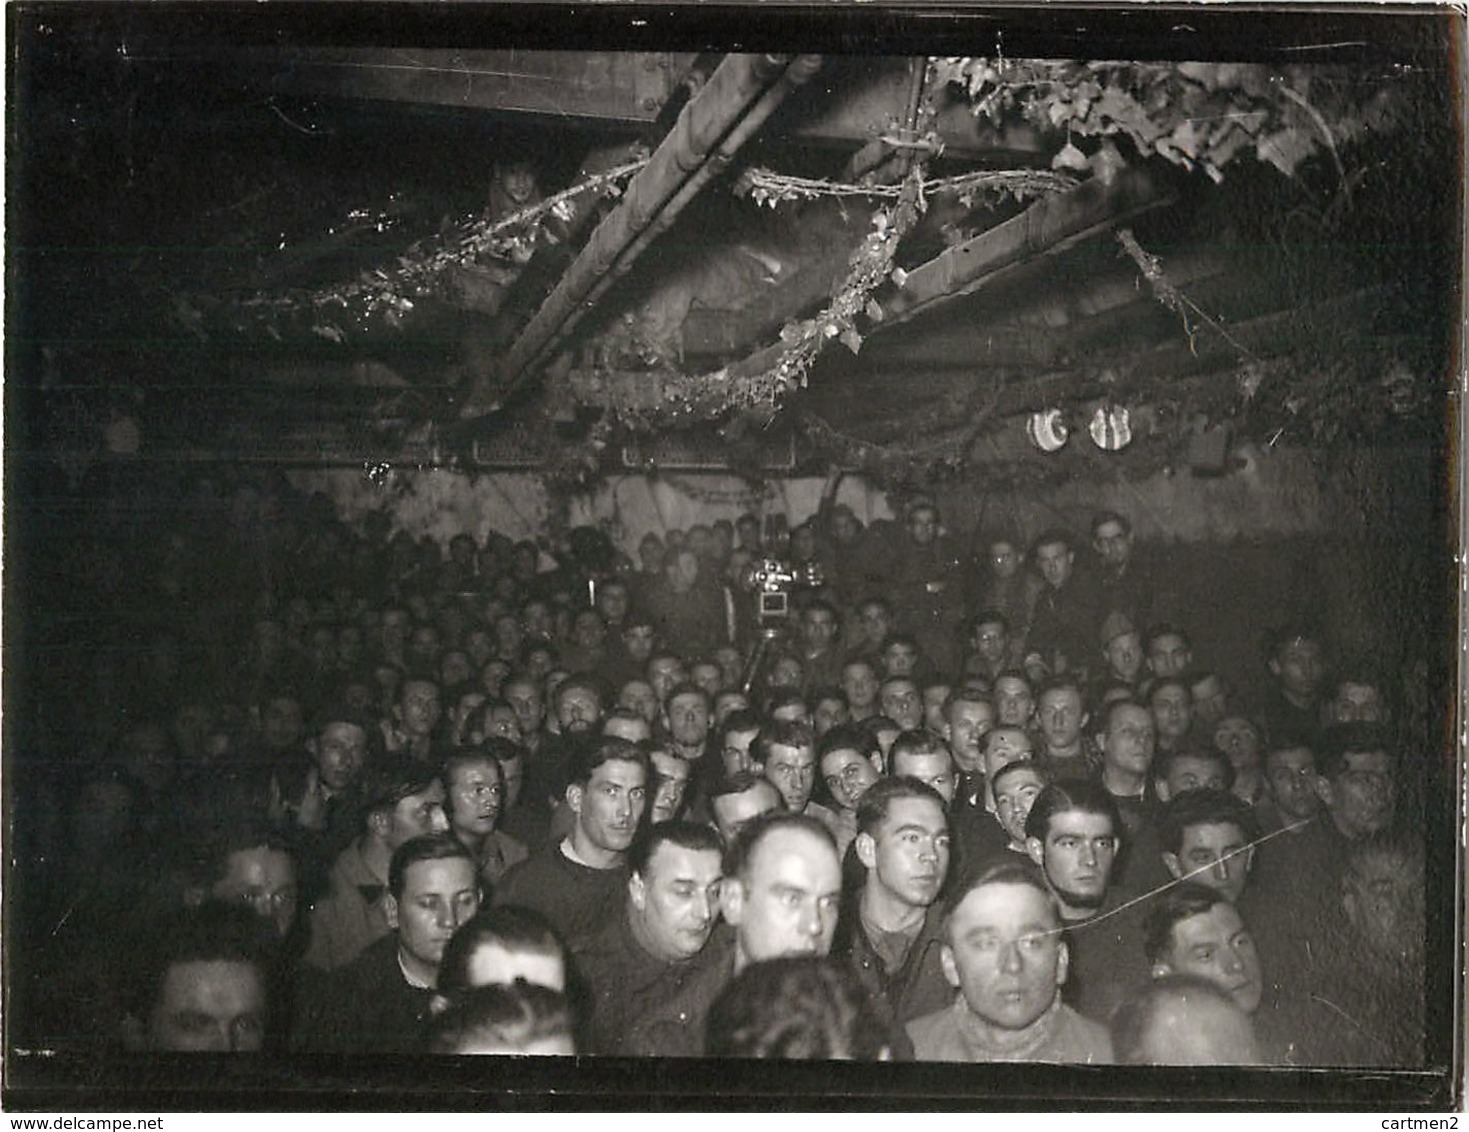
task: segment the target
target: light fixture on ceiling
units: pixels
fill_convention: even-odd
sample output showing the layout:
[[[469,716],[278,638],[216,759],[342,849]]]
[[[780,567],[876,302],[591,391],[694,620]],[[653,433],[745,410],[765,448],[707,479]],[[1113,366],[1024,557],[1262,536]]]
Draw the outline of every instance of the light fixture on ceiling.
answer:
[[[1127,446],[1133,438],[1130,411],[1125,407],[1108,403],[1098,407],[1089,422],[1088,431],[1095,444],[1100,448],[1107,451],[1117,451]]]
[[[1054,408],[1033,413],[1027,422],[1027,433],[1032,443],[1043,452],[1052,453],[1064,447],[1069,437],[1069,429],[1063,418],[1061,409]]]

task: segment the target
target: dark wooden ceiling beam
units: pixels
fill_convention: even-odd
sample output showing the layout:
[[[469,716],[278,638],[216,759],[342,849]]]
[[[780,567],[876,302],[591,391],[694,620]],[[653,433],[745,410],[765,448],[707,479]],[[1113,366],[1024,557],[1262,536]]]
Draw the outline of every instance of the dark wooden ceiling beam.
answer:
[[[869,331],[875,336],[962,296],[972,294],[1002,278],[1005,272],[1040,257],[1053,255],[1142,213],[1170,203],[1172,196],[1159,190],[1151,176],[1139,170],[1126,169],[1108,183],[1093,177],[1068,192],[1040,199],[1019,215],[999,224],[908,272],[902,288],[883,301],[884,318]]]
[[[228,61],[240,73],[259,76],[270,89],[295,95],[391,102],[549,116],[639,127],[654,121],[697,56],[692,53],[638,52],[511,51],[441,49],[315,48],[259,48],[232,53]]]
[[[617,206],[602,222],[492,373],[476,375],[460,413],[467,421],[491,413],[558,346],[613,282],[627,271],[649,244],[728,162],[736,151],[753,136],[790,92],[806,82],[821,67],[819,56],[765,56],[729,55],[708,82],[686,106],[645,167],[631,183]]]
[[[1059,405],[1075,404],[1110,394],[1127,395],[1144,388],[1156,395],[1159,388],[1210,374],[1234,374],[1249,356],[1265,360],[1295,353],[1325,359],[1334,351],[1359,349],[1344,343],[1341,327],[1369,327],[1373,312],[1380,308],[1387,289],[1372,286],[1311,304],[1274,310],[1228,325],[1229,339],[1202,325],[1191,343],[1181,329],[1175,335],[1085,364],[1064,364],[1045,369],[971,365],[967,369],[915,368],[895,359],[891,367],[869,370],[847,381],[831,380],[801,394],[800,408],[828,420],[843,420],[844,431],[873,443],[888,443],[901,438],[909,416],[937,403],[979,400],[990,417],[997,420]],[[991,401],[979,394],[996,371],[1004,374],[1004,385]],[[1018,381],[1009,375],[1016,372],[1033,374]]]

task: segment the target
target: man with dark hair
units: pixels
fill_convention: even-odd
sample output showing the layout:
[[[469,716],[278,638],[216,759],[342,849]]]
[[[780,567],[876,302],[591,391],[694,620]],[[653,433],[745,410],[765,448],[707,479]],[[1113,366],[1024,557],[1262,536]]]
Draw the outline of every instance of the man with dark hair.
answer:
[[[722,772],[722,763],[712,737],[711,697],[703,688],[691,682],[681,682],[669,691],[664,700],[662,715],[672,753],[688,765],[689,773],[685,776],[692,784],[690,803],[702,805],[702,800]]]
[[[1314,751],[1296,744],[1271,745],[1265,754],[1262,769],[1267,795],[1265,802],[1256,806],[1267,818],[1261,822],[1271,828],[1283,828],[1288,836],[1294,836],[1305,830],[1318,814],[1322,803],[1316,791],[1316,768]]]
[[[520,982],[512,984],[491,984],[473,988],[462,995],[429,1022],[425,1030],[423,1048],[431,1053],[455,1055],[571,1056],[577,1054],[571,1006],[564,993],[536,984]]]
[[[834,685],[819,685],[814,687],[807,697],[807,703],[814,730],[818,739],[834,728],[848,724],[852,718],[846,694],[841,688]]]
[[[853,721],[860,721],[880,713],[877,698],[880,685],[874,660],[865,655],[849,657],[842,666],[840,683],[847,699],[850,716]]]
[[[708,1007],[731,979],[751,963],[787,955],[827,955],[830,949],[840,901],[841,867],[831,835],[820,822],[802,814],[774,813],[752,820],[740,832],[726,853],[721,891],[721,910],[732,931],[717,934],[696,960],[681,990],[658,1004],[631,1026],[623,1048],[630,1053],[660,1056],[694,1056],[702,1053]]]
[[[1073,678],[1052,677],[1037,691],[1035,715],[1042,742],[1037,757],[1045,763],[1052,778],[1091,777],[1096,774],[1102,761],[1100,753],[1085,728],[1089,720],[1081,687]]]
[[[952,808],[958,793],[960,779],[950,747],[936,734],[925,731],[900,733],[893,742],[888,754],[888,763],[892,778],[907,777],[916,779],[933,789],[943,798],[946,808]],[[882,750],[877,747],[879,758]]]
[[[883,598],[875,596],[866,596],[858,603],[856,609],[857,615],[855,623],[856,633],[848,642],[847,658],[866,657],[876,661],[893,630],[894,614],[891,604]]]
[[[1193,712],[1191,695],[1184,677],[1160,677],[1148,687],[1147,702],[1154,719],[1156,749],[1160,755],[1190,747],[1193,737]]]
[[[1067,673],[1081,679],[1092,662],[1100,621],[1105,611],[1100,608],[1095,587],[1086,573],[1077,570],[1074,540],[1068,531],[1053,528],[1042,533],[1033,543],[1031,553],[1033,564],[1045,583],[1036,596],[1026,647],[1025,668],[1033,677]]]
[[[537,852],[506,874],[496,895],[496,904],[517,904],[540,912],[566,940],[595,930],[619,911],[627,878],[625,858],[645,808],[649,766],[648,755],[637,746],[618,739],[605,737],[574,749],[565,796],[576,821],[566,838]]]
[[[1157,824],[1163,862],[1171,876],[1217,890],[1229,901],[1238,902],[1248,880],[1259,830],[1252,810],[1245,802],[1226,790],[1201,788],[1185,791],[1170,799],[1163,807]]]
[[[185,904],[200,905],[207,899],[243,905],[271,924],[277,938],[287,942],[287,951],[299,955],[300,897],[296,848],[286,835],[269,827],[263,820],[245,817],[210,832],[203,847],[203,863],[198,882],[185,891]]]
[[[1233,768],[1227,756],[1221,751],[1208,747],[1189,746],[1158,753],[1154,760],[1153,771],[1153,789],[1159,802],[1165,803],[1183,792],[1201,789],[1230,791],[1235,781]]]
[[[843,903],[831,954],[848,957],[878,1009],[900,1025],[947,1004],[949,994],[939,960],[941,914],[937,900],[949,872],[950,834],[943,798],[915,779],[893,778],[878,781],[865,791],[857,808],[856,857],[866,871],[862,890]]]
[[[686,547],[666,554],[661,577],[651,585],[643,596],[642,605],[651,618],[662,641],[678,643],[678,647],[689,654],[708,652],[727,640],[724,604],[718,587],[707,575],[697,553]]]
[[[1388,722],[1388,712],[1381,693],[1382,684],[1379,677],[1360,668],[1353,668],[1340,673],[1330,686],[1323,708],[1323,721],[1325,725],[1354,722],[1383,723]]]
[[[1147,624],[1156,599],[1157,579],[1144,570],[1136,561],[1134,531],[1128,517],[1114,511],[1104,510],[1094,514],[1090,525],[1091,545],[1097,560],[1097,577],[1100,605],[1104,613],[1122,612],[1136,624]]]
[[[601,671],[611,686],[620,686],[629,680],[645,676],[648,663],[658,643],[657,631],[652,619],[634,604],[609,642],[609,656]]]
[[[1180,974],[1203,978],[1225,993],[1249,1016],[1259,1010],[1265,990],[1259,956],[1252,938],[1234,905],[1221,889],[1187,881],[1158,895],[1146,918],[1144,948],[1153,979]]]
[[[139,954],[141,968],[123,1019],[122,1042],[131,1051],[224,1053],[257,1052],[267,1047],[274,1029],[273,934],[253,911],[236,906],[212,902],[177,914]]]
[[[1026,861],[999,864],[978,874],[957,894],[945,923],[941,958],[944,974],[957,993],[952,1003],[908,1023],[916,1059],[975,1062],[1019,1061],[1107,1064],[1113,1059],[1107,1031],[1062,1002],[1061,988],[1068,978],[1069,953],[1055,897],[1038,871]]]
[[[1031,859],[1039,866],[1057,899],[1070,948],[1070,976],[1067,986],[1067,1001],[1088,1017],[1102,1023],[1131,987],[1147,977],[1142,965],[1140,905],[1123,908],[1124,901],[1112,882],[1125,828],[1113,798],[1101,785],[1083,779],[1050,784],[1035,798],[1026,822],[1027,848]]]
[[[420,761],[430,761],[433,756],[433,742],[434,732],[442,713],[440,690],[436,681],[428,676],[410,674],[402,683],[388,718],[382,721],[382,731],[385,749],[390,753],[406,755]]]
[[[372,752],[370,743],[378,733],[371,719],[345,704],[334,704],[319,713],[305,747],[311,758],[299,775],[287,774],[275,783],[284,820],[300,829],[303,851],[324,870],[356,835],[357,811],[353,793]]]
[[[999,674],[1014,663],[1012,655],[1010,625],[1003,613],[994,609],[983,609],[967,621],[965,632],[966,652],[964,666],[966,674],[979,675],[992,684]]]
[[[910,675],[890,675],[882,681],[879,690],[879,705],[883,715],[895,720],[904,731],[921,727],[923,722],[923,700],[917,684]]]
[[[761,729],[761,718],[753,711],[746,708],[732,711],[718,729],[716,742],[720,752],[722,775],[727,777],[749,770],[757,764],[751,749]]]
[[[1150,625],[1145,635],[1144,642],[1148,670],[1152,680],[1168,678],[1182,678],[1192,667],[1193,658],[1191,642],[1187,633],[1178,626],[1168,623]]]
[[[449,830],[445,809],[446,793],[436,767],[400,755],[365,773],[362,786],[362,829],[358,837],[336,858],[329,875],[327,892],[313,907],[311,918],[311,942],[305,956],[306,964],[328,972],[347,964],[369,944],[390,931],[386,908],[388,869],[393,852],[410,838]]]
[[[687,761],[672,751],[668,745],[649,742],[644,744],[650,759],[649,799],[645,814],[645,824],[672,821],[685,815],[695,802],[703,812],[705,805],[703,797],[690,798],[690,780],[693,769]]]
[[[392,933],[367,946],[352,962],[335,972],[306,999],[296,1036],[306,1050],[344,1053],[408,1053],[419,1049],[444,950],[457,929],[477,913],[481,896],[476,865],[468,850],[450,833],[437,833],[407,840],[394,852],[390,866],[386,913]]]
[[[955,810],[976,810],[983,812],[986,807],[984,750],[986,735],[997,723],[996,709],[992,701],[976,691],[960,688],[951,693],[944,710],[946,725],[944,735],[960,777]]]
[[[817,740],[818,768],[829,793],[837,805],[835,834],[839,851],[843,856],[858,832],[857,811],[863,795],[882,778],[882,752],[875,739],[860,727],[847,725],[832,729]]]
[[[724,988],[708,1011],[705,1053],[711,1057],[832,1060],[887,1060],[892,1050],[882,1039],[883,1026],[856,977],[845,964],[831,957],[789,956],[750,964]]]
[[[1252,1020],[1265,1063],[1281,1065],[1322,1064],[1323,1037],[1340,1023],[1330,1008],[1306,995],[1306,987],[1280,988],[1269,994],[1258,948],[1239,910],[1220,889],[1186,881],[1158,896],[1146,919],[1145,953],[1155,980],[1183,974],[1202,979],[1224,993]]]
[[[841,656],[836,642],[840,633],[840,619],[836,608],[828,601],[818,598],[807,603],[800,615],[799,627],[801,650],[807,689],[837,683],[841,674]]]
[[[1325,670],[1320,639],[1314,628],[1304,625],[1290,625],[1275,631],[1266,640],[1266,665],[1274,681],[1262,713],[1268,732],[1274,741],[1316,746],[1322,718],[1321,691]]]
[[[781,795],[787,811],[793,814],[806,814],[818,820],[835,835],[839,824],[833,811],[812,800],[817,766],[814,745],[814,734],[808,723],[776,720],[763,727],[752,748],[761,773],[774,784]]]
[[[995,712],[995,722],[1001,725],[1023,728],[1032,726],[1035,702],[1031,681],[1024,672],[1014,669],[1008,669],[995,678],[993,685],[992,696]]]
[[[1351,842],[1390,829],[1395,816],[1397,761],[1389,734],[1380,724],[1352,722],[1332,725],[1322,732],[1318,749],[1316,790],[1331,821],[1323,824],[1344,841]]]
[[[1379,725],[1367,723],[1336,724],[1321,732],[1314,785],[1322,809],[1297,835],[1281,834],[1263,849],[1259,880],[1249,893],[1248,910],[1271,976],[1298,985],[1309,982],[1322,959],[1322,944],[1340,918],[1338,897],[1344,865],[1354,844],[1391,830],[1395,814],[1396,760],[1387,734]]]
[[[731,844],[742,828],[751,821],[764,814],[783,810],[784,806],[782,796],[773,783],[754,771],[743,770],[729,776],[716,786],[709,802],[713,825],[726,846]]]
[[[593,935],[570,941],[576,965],[587,986],[591,1008],[588,1053],[620,1054],[631,1020],[680,990],[692,967],[691,962],[707,944],[718,919],[723,846],[709,827],[673,820],[653,825],[635,841],[629,853],[627,893],[622,913]]]

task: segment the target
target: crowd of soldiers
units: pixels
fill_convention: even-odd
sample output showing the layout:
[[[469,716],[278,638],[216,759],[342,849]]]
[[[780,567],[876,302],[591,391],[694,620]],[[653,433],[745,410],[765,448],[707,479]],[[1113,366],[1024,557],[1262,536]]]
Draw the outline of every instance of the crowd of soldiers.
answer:
[[[180,497],[136,575],[109,580],[115,606],[147,617],[108,616],[73,715],[52,724],[15,786],[26,856],[16,875],[25,925],[10,938],[18,1032],[51,1048],[369,1053],[423,1052],[1324,1066],[1418,1066],[1424,1062],[1424,783],[1379,675],[1324,656],[1321,625],[1264,626],[1269,695],[1243,704],[1233,674],[1197,668],[1188,626],[1155,619],[1161,581],[1123,514],[1098,512],[1086,531],[982,532],[975,555],[955,554],[932,501],[913,500],[898,521],[866,527],[831,497],[794,529],[751,516],[647,534],[630,554],[585,528],[554,546],[460,532],[445,545],[393,531],[381,512],[350,526],[323,500],[210,483]]]

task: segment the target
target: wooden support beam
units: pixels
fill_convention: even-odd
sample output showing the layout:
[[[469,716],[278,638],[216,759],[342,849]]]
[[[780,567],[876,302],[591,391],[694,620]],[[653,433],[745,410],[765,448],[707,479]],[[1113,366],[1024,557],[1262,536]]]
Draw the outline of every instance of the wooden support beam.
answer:
[[[375,100],[619,123],[636,128],[654,121],[697,56],[693,53],[576,51],[341,48],[259,48],[240,51],[229,63],[244,73],[263,74],[270,88],[295,95]]]
[[[493,372],[476,376],[460,413],[469,420],[493,412],[527,375],[554,350],[616,278],[627,271],[638,256],[749,139],[791,91],[808,80],[820,66],[820,56],[728,56],[707,83],[686,106],[645,167],[632,181],[616,208],[602,222]]]
[[[1004,272],[1040,256],[1052,255],[1141,213],[1167,204],[1172,198],[1157,189],[1150,175],[1128,168],[1107,184],[1094,177],[1068,192],[1040,199],[1020,214],[945,252],[910,272],[900,290],[882,303],[886,317],[868,332],[873,335],[991,284]]]

